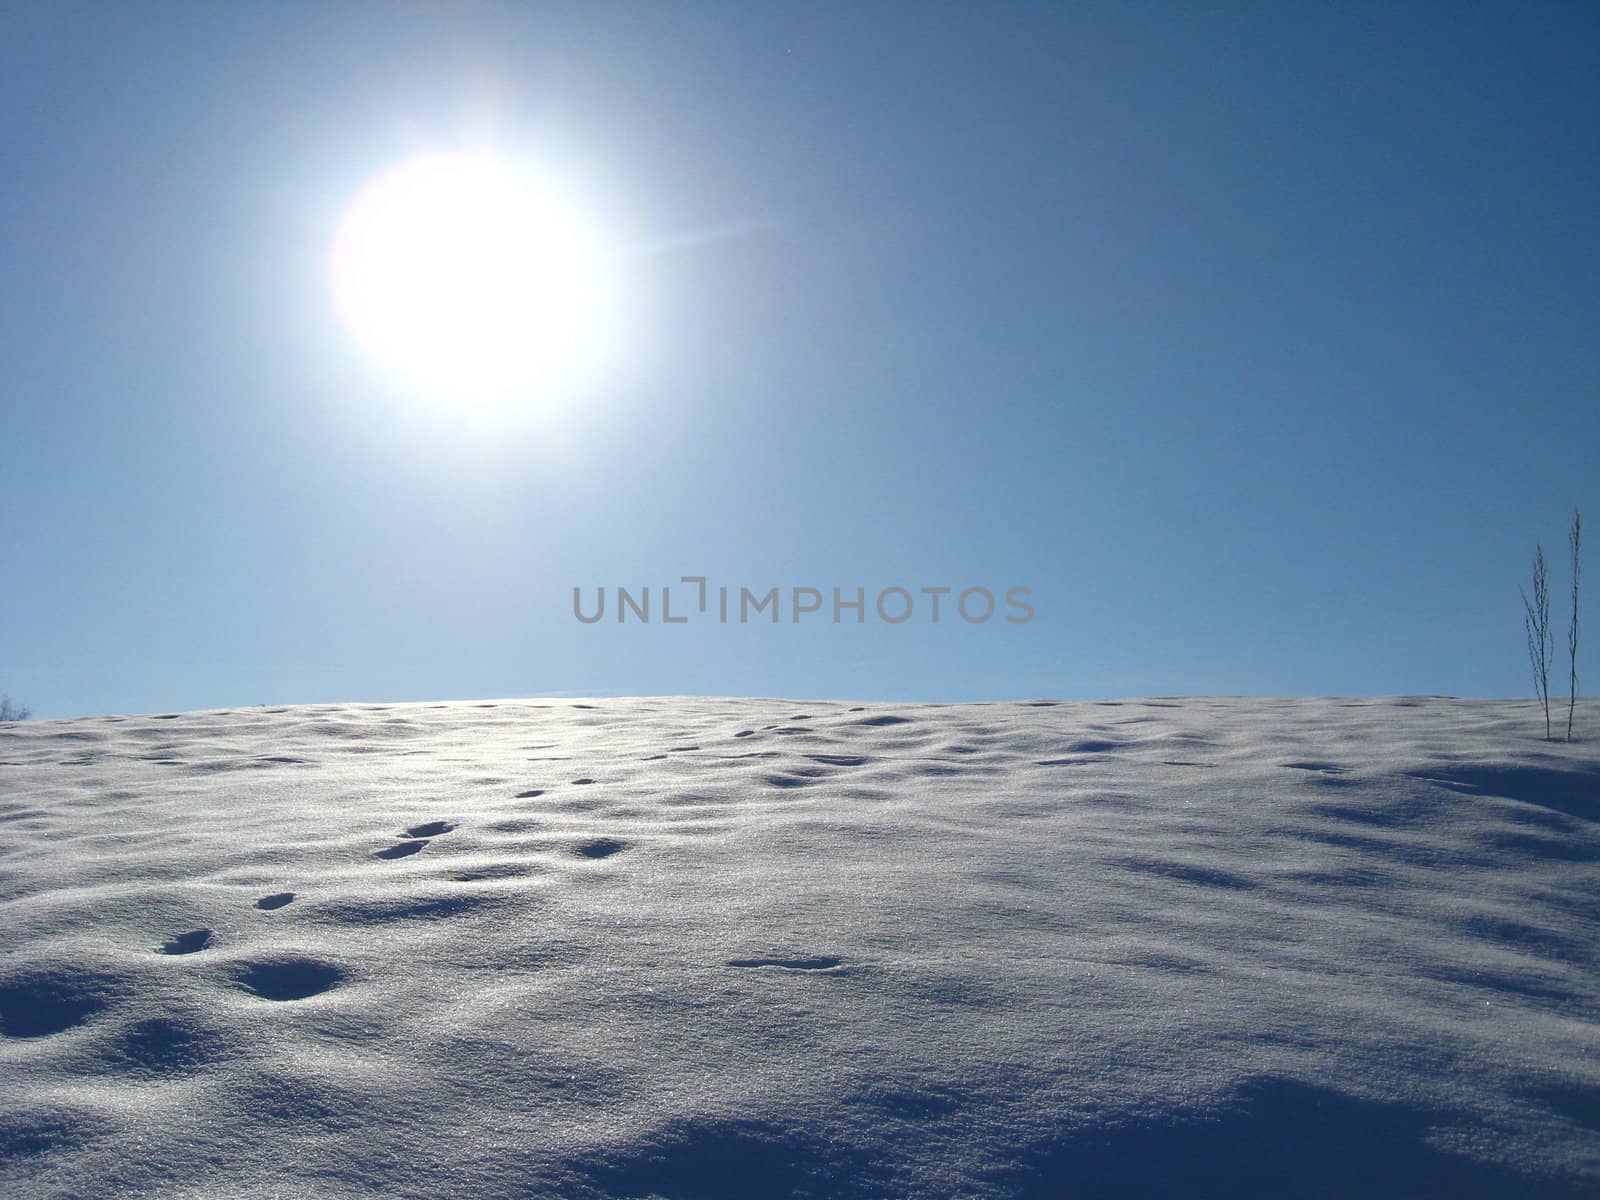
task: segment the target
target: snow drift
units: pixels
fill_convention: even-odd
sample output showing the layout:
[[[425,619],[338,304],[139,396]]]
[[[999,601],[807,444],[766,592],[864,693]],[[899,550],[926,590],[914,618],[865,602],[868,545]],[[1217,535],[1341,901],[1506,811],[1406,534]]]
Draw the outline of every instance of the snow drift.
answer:
[[[1431,698],[903,705],[681,698],[425,705],[347,705],[53,721],[0,727],[0,1193],[21,1197],[722,1197],[1557,1196],[1600,1195],[1600,941],[1600,743],[1548,744],[1532,704]],[[1579,731],[1600,730],[1600,705],[1579,709]]]

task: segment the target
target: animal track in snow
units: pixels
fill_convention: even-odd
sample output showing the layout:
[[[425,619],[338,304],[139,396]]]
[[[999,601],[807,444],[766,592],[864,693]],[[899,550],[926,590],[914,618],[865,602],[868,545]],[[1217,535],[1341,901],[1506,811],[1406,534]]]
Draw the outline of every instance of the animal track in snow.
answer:
[[[827,970],[841,966],[844,960],[833,956],[815,956],[811,957],[786,959],[773,957],[728,960],[726,965],[737,968],[749,968],[776,967],[791,970],[813,971]]]
[[[147,1072],[170,1073],[198,1067],[219,1057],[222,1051],[216,1038],[208,1031],[189,1020],[166,1017],[155,1017],[138,1022],[120,1034],[115,1044],[114,1053],[127,1066]]]
[[[404,837],[426,839],[442,835],[453,831],[456,827],[453,823],[442,820],[436,820],[409,827],[405,832]]]
[[[105,1005],[97,989],[84,981],[58,972],[46,972],[0,987],[0,1036],[15,1038],[34,1038],[50,1036],[81,1024]]]
[[[317,959],[298,957],[246,962],[240,965],[236,978],[241,986],[256,996],[273,1001],[290,1001],[308,998],[328,990],[344,979],[344,973],[334,965]]]
[[[262,897],[256,901],[256,908],[264,910],[274,910],[286,906],[295,899],[296,894],[292,892],[281,892]]]
[[[772,786],[782,789],[790,789],[807,787],[825,777],[825,772],[817,768],[798,768],[791,768],[788,774],[772,774],[764,777],[765,782]]]
[[[169,955],[185,955],[195,953],[207,948],[213,940],[213,932],[208,929],[196,929],[169,939],[161,948],[161,953]]]
[[[585,843],[577,847],[577,853],[582,856],[593,859],[599,859],[608,857],[628,848],[628,843],[610,838],[598,838]]]
[[[515,798],[522,799],[535,798],[545,794],[544,789],[530,789],[516,794]]]
[[[593,784],[596,782],[593,778],[587,777],[583,777],[570,781],[575,785],[588,785]]]
[[[392,860],[406,857],[419,853],[428,843],[427,839],[422,840],[404,841],[381,850],[374,852],[374,856],[386,860]]]

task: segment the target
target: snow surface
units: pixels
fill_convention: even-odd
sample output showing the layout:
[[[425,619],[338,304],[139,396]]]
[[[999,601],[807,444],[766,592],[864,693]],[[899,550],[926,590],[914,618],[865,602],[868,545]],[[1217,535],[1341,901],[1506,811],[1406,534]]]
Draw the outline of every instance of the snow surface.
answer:
[[[1600,1196],[1600,975],[1600,704],[1580,701],[1577,745],[1547,743],[1533,704],[1424,698],[903,705],[674,698],[430,705],[342,705],[0,725],[0,1194],[10,1197],[603,1197]]]

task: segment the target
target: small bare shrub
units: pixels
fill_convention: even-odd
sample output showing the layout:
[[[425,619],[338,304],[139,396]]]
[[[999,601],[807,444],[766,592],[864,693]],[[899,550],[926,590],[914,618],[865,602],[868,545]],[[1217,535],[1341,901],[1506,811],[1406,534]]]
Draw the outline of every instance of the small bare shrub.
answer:
[[[1550,630],[1548,576],[1547,566],[1541,543],[1537,546],[1533,564],[1533,597],[1531,601],[1526,591],[1522,593],[1525,612],[1525,625],[1528,652],[1532,669],[1536,696],[1542,702],[1546,725],[1546,740],[1550,740],[1549,683],[1549,670],[1553,641]]]
[[[1573,721],[1578,690],[1577,661],[1577,652],[1579,640],[1579,604],[1581,565],[1581,513],[1575,508],[1569,535],[1572,574],[1571,595],[1571,614],[1568,639],[1569,657],[1569,710],[1567,728],[1567,741],[1571,743],[1573,736]]]

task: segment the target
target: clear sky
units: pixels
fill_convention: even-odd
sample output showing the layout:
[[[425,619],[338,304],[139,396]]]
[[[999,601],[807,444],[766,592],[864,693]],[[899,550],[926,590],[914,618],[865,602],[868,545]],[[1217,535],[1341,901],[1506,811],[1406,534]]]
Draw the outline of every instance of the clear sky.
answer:
[[[1567,519],[1580,504],[1600,535],[1600,7],[1576,4],[474,4],[6,4],[0,50],[0,613],[0,687],[45,717],[300,702],[668,692],[930,700],[1208,693],[1529,695],[1518,591],[1536,540],[1551,556],[1563,684]],[[358,343],[334,305],[328,262],[342,213],[367,182],[396,163],[468,145],[537,166],[605,242],[610,293],[601,352],[585,370],[488,404],[399,377]],[[659,589],[686,574],[753,590],[815,586],[828,600],[821,615],[773,624],[660,623]],[[879,620],[871,597],[891,587],[1031,588],[1030,620]],[[623,586],[655,595],[651,623],[577,622],[572,590]],[[832,588],[867,590],[868,620],[832,624]],[[1590,620],[1587,676],[1600,683],[1600,620]]]

